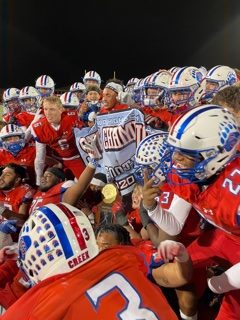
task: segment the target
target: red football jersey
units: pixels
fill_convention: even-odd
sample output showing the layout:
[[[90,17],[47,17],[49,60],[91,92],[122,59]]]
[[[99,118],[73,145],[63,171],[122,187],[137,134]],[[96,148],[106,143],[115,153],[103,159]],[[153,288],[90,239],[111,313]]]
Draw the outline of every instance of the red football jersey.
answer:
[[[200,225],[199,227],[200,220],[200,216],[196,211],[194,208],[192,208],[186,220],[178,240],[184,244],[186,246],[187,246],[198,237],[200,236],[201,232]],[[159,200],[161,204],[161,207],[167,210],[170,208],[172,202],[174,197],[174,193],[170,185],[166,183],[160,188],[162,192]]]
[[[213,182],[202,191],[200,189],[196,184],[182,185],[171,185],[171,187],[175,193],[193,205],[193,206],[198,212],[201,215],[210,223],[228,232],[238,235],[240,235],[240,183],[240,158],[238,157],[225,167],[223,171],[218,174]],[[181,178],[173,175],[174,181],[180,182]]]
[[[12,305],[2,317],[3,320],[19,320],[34,319],[63,320],[84,320],[121,319],[132,320],[136,319],[167,320],[173,320],[178,319],[168,304],[160,289],[149,281],[146,277],[146,268],[144,265],[144,261],[136,248],[124,246],[119,246],[102,251],[96,258],[72,272],[49,278],[38,284],[23,295],[17,302]]]
[[[119,104],[110,109],[107,109],[103,107],[100,110],[100,114],[101,114],[117,111],[122,110],[129,109],[129,106],[126,104]]]
[[[225,168],[217,177],[215,181],[207,187],[204,191],[200,193],[193,205],[200,214],[208,221],[214,225],[226,231],[236,235],[240,236],[240,158],[237,158],[228,165]]]
[[[23,184],[9,190],[7,191],[0,190],[0,203],[4,205],[5,207],[14,212],[19,212],[19,207],[24,203],[30,203],[32,200],[35,191],[32,187],[27,184]]]
[[[4,122],[8,123],[10,120],[10,119],[14,117],[15,120],[14,123],[15,124],[19,126],[29,127],[29,126],[34,119],[35,115],[24,111],[13,115],[9,115],[9,114],[3,117]]]
[[[29,210],[29,214],[33,213],[32,212],[40,207],[49,203],[53,203],[55,204],[61,202],[62,200],[63,193],[70,187],[75,183],[71,180],[59,183],[51,188],[47,191],[45,192],[37,191],[33,198],[33,200],[31,206]]]
[[[27,171],[28,181],[31,185],[35,183],[35,175],[34,162],[36,154],[36,150],[34,141],[30,143],[26,144],[24,148],[15,156],[13,154],[6,150],[2,149],[0,149],[0,166],[2,166],[9,163],[14,163],[23,166]]]
[[[61,159],[69,159],[73,158],[77,156],[80,157],[76,144],[74,135],[73,130],[74,127],[82,127],[82,122],[78,120],[77,112],[73,111],[66,111],[62,113],[61,123],[59,127],[56,131],[47,120],[45,117],[41,118],[32,125],[32,133],[36,141],[45,144],[49,145],[51,149],[54,156]]]

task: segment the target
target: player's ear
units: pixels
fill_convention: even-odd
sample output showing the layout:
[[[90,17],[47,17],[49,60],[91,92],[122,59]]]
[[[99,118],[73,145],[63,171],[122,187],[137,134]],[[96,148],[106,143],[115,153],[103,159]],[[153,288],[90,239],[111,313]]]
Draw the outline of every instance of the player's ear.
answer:
[[[15,180],[15,185],[16,185],[22,181],[22,178],[19,176],[17,176]]]

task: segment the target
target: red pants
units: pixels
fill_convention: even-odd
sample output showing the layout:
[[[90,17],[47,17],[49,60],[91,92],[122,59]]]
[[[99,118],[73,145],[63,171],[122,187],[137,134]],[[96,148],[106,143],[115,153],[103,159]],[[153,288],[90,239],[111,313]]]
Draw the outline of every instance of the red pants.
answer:
[[[64,160],[62,161],[64,168],[66,168],[70,170],[74,176],[75,177],[78,179],[81,174],[84,170],[86,166],[85,165],[81,159],[82,158],[76,158],[78,159],[68,160]]]

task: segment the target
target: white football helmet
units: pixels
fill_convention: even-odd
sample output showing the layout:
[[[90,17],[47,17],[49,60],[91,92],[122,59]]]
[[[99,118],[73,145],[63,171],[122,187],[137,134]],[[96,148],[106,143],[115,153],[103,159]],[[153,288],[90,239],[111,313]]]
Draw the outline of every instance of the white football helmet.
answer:
[[[88,219],[84,213],[78,209],[66,203],[61,203],[57,204],[49,204],[39,208],[31,214],[23,226],[20,233],[18,242],[19,248],[19,252],[20,266],[34,284],[52,276],[73,271],[94,258],[99,252],[96,242],[94,232]]]
[[[165,180],[165,175],[164,177],[163,172],[159,167],[159,165],[161,158],[165,153],[167,145],[166,143],[167,137],[167,133],[154,133],[144,138],[140,143],[137,148],[135,156],[135,164],[134,166],[135,170],[134,175],[138,183],[143,184],[143,173],[144,169],[148,170],[149,179],[153,177],[156,177],[155,184]]]
[[[11,114],[16,113],[21,111],[21,108],[19,100],[19,94],[20,90],[16,88],[8,88],[10,89],[6,89],[3,93],[3,100],[4,106],[6,109],[6,113],[10,113]]]
[[[125,87],[125,91],[131,93],[132,93],[134,86],[139,80],[139,78],[132,78],[130,79],[129,79]]]
[[[143,85],[142,92],[141,101],[144,106],[149,106],[153,107],[160,104],[164,104],[164,102],[168,87],[172,76],[170,72],[166,70],[161,70],[145,78]],[[151,92],[148,91],[151,90]]]
[[[198,68],[201,73],[202,73],[203,77],[205,77],[208,71],[207,70],[204,66],[201,66]]]
[[[38,90],[41,97],[47,97],[53,95],[55,90],[55,84],[53,80],[50,76],[46,75],[42,75],[36,80],[35,87]]]
[[[174,108],[180,106],[185,105],[189,107],[193,107],[197,105],[203,93],[204,89],[201,85],[201,83],[203,76],[199,69],[195,67],[183,67],[178,70],[173,74],[169,84],[168,97],[166,102],[168,106]]]
[[[39,104],[40,99],[40,95],[37,89],[31,86],[26,86],[20,90],[19,97],[20,102],[24,109],[26,111],[30,113],[36,113],[36,112],[40,106],[40,102]]]
[[[25,141],[25,134],[21,127],[18,126],[13,124],[7,124],[1,129],[0,134],[0,138],[2,142],[2,146],[4,150],[8,151],[14,155],[15,156],[16,156],[18,152],[24,148],[26,142]],[[15,141],[6,141],[8,140],[7,138],[13,137],[17,136],[19,137],[19,140]]]
[[[67,109],[78,109],[80,104],[77,95],[71,92],[66,92],[60,96],[60,99],[62,103],[64,108]]]
[[[209,178],[219,171],[236,155],[239,142],[240,133],[234,116],[230,112],[223,108],[215,105],[204,105],[189,110],[176,120],[170,130],[167,141],[169,145],[165,154],[161,161],[160,167],[166,174],[170,172],[175,173],[191,182],[200,182]],[[184,168],[173,160],[176,152],[184,155],[189,158],[193,159],[194,165],[190,168]],[[171,162],[168,161],[170,157]],[[164,170],[168,167],[167,171]]]
[[[95,71],[91,71],[87,72],[83,78],[83,82],[85,86],[91,84],[97,84],[100,88],[101,82],[101,78],[99,74]]]
[[[85,92],[86,88],[84,84],[80,82],[76,82],[74,83],[70,86],[70,90],[68,91],[72,92],[77,95],[77,96],[79,100],[79,102],[83,102],[84,100]]]
[[[143,85],[145,78],[141,78],[143,79],[139,79],[139,81],[137,81],[133,88],[132,97],[135,102],[135,103],[139,104],[141,103],[141,99],[143,87]]]
[[[172,75],[177,71],[181,68],[180,67],[174,66],[172,67],[168,70]]]
[[[80,91],[82,92],[86,90],[86,88],[84,84],[80,82],[76,82],[74,83],[70,86],[70,90],[68,91],[76,93],[74,92],[79,91]]]
[[[206,85],[205,93],[201,98],[201,100],[206,101],[211,101],[215,94],[219,91],[229,86],[230,86],[234,85],[237,81],[237,76],[235,70],[227,66],[219,65],[210,69],[207,73],[203,81],[205,81],[205,87]]]

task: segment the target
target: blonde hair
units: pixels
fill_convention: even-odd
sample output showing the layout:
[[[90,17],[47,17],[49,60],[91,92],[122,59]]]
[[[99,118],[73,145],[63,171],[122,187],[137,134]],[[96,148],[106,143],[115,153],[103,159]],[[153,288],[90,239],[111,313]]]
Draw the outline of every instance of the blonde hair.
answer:
[[[43,99],[43,105],[45,101],[46,102],[49,102],[50,104],[54,104],[60,108],[58,109],[64,109],[64,108],[61,101],[59,97],[55,95],[51,96],[50,96]]]

